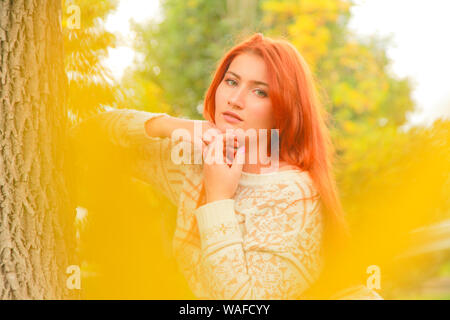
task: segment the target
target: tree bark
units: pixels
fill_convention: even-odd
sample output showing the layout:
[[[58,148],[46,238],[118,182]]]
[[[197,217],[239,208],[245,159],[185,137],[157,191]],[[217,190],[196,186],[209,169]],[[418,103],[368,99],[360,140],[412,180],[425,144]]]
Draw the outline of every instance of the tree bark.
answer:
[[[0,299],[74,299],[79,297],[79,290],[68,287],[66,283],[70,275],[65,272],[70,265],[76,265],[74,226],[75,208],[70,196],[70,170],[66,152],[69,124],[66,102],[67,80],[64,71],[61,0],[0,0],[0,276]]]

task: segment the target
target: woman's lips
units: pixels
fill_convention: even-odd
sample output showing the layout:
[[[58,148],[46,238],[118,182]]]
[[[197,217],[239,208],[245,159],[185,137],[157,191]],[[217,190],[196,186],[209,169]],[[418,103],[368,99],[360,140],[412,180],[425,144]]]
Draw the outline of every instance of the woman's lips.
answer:
[[[241,122],[243,120],[240,120],[234,117],[227,114],[223,114],[223,118],[228,122],[233,124]]]

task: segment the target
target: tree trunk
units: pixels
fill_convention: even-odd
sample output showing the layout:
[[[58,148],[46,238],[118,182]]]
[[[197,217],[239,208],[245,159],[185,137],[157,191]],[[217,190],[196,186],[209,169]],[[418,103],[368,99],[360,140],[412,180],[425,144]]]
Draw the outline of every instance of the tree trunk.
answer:
[[[79,291],[66,284],[70,275],[65,272],[70,265],[76,265],[74,228],[75,208],[70,197],[67,160],[68,115],[66,104],[67,80],[64,70],[61,16],[61,0],[0,0],[0,299],[74,299],[79,297]]]

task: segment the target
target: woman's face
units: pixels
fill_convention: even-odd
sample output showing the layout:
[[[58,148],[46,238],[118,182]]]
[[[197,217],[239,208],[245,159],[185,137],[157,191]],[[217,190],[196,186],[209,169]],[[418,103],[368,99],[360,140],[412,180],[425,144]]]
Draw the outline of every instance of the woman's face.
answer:
[[[224,76],[216,91],[215,100],[215,124],[223,133],[227,129],[236,129],[240,128],[246,130],[251,128],[256,129],[269,129],[273,128],[274,124],[271,99],[268,95],[268,76],[266,66],[263,59],[255,54],[248,53],[244,53],[235,57]],[[226,111],[236,114],[241,120],[225,115]]]

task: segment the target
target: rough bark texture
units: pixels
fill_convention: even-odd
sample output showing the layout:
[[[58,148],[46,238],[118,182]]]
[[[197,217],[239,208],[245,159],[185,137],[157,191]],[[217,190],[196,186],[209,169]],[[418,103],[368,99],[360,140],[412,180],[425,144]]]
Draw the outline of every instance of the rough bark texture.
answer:
[[[65,268],[76,263],[75,258],[73,225],[75,210],[68,193],[66,148],[68,124],[66,104],[67,80],[64,72],[61,15],[61,0],[0,0],[0,299],[54,299],[75,298],[79,296],[78,290],[68,289],[66,283],[68,276]]]

